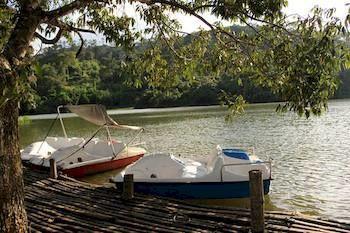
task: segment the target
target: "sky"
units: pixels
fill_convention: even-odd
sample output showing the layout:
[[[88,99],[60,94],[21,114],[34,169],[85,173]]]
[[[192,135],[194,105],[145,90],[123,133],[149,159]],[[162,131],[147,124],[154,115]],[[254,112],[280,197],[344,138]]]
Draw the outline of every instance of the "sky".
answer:
[[[285,11],[288,14],[294,14],[296,13],[305,16],[309,13],[312,8],[316,5],[320,6],[322,8],[336,8],[337,16],[342,18],[346,18],[345,17],[349,8],[349,6],[345,6],[346,3],[350,3],[350,0],[289,0],[289,2],[288,6]]]
[[[336,12],[335,15],[344,20],[346,16],[350,7],[350,6],[345,6],[346,2],[350,4],[350,0],[288,0],[288,6],[283,10],[288,15],[297,14],[301,16],[301,17],[305,17],[309,15],[311,9],[316,5],[322,8],[336,8]],[[182,23],[184,31],[189,32],[195,31],[199,27],[205,28],[205,25],[201,23],[198,19],[189,16],[177,15],[178,20]],[[214,22],[216,20],[213,16],[206,15],[210,22]]]

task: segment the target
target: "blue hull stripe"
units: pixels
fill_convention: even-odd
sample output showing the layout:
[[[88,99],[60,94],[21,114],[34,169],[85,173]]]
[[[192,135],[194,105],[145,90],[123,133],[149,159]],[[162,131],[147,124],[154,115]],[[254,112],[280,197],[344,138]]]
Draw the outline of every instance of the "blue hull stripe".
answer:
[[[249,181],[244,181],[242,182],[207,182],[185,183],[180,183],[176,182],[172,183],[142,182],[134,182],[134,188],[135,192],[152,195],[159,196],[174,198],[179,199],[219,199],[240,198],[244,198],[249,197]],[[268,194],[270,186],[270,180],[264,180],[264,194]],[[123,189],[123,184],[121,181],[116,183],[118,189]]]

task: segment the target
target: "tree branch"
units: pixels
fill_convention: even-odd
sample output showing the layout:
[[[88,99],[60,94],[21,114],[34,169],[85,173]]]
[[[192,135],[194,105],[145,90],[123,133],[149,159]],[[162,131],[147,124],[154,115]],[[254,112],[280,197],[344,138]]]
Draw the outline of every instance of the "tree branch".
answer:
[[[76,54],[76,57],[78,57],[81,52],[84,45],[84,40],[82,35],[81,34],[82,32],[87,33],[94,33],[95,35],[95,31],[89,29],[77,28],[64,22],[57,19],[50,22],[51,24],[58,27],[62,30],[70,32],[74,32],[77,33],[81,41],[81,44]]]
[[[36,32],[35,32],[34,36],[41,40],[43,42],[41,43],[48,44],[54,44],[58,42],[61,37],[62,34],[64,30],[61,27],[58,32],[54,38],[52,39],[48,39]]]
[[[76,54],[76,58],[79,56],[83,48],[84,44],[84,40],[80,32],[78,31],[75,32],[78,34],[78,35],[81,41],[81,44]]]
[[[165,33],[164,32],[160,27],[158,24],[157,27],[159,31],[162,35],[162,38],[166,44],[169,49],[179,58],[185,60],[183,61],[193,60],[191,59],[186,57],[179,54],[171,45],[166,37]]]
[[[81,41],[81,44],[76,54],[76,57],[78,57],[83,48],[84,44],[83,36],[81,34],[82,32],[87,33],[95,33],[93,30],[80,28],[75,27],[57,19],[53,19],[46,23],[50,24],[59,28],[59,30],[55,37],[52,39],[48,39],[36,32],[35,32],[34,36],[38,38],[43,42],[41,43],[50,44],[54,44],[58,42],[62,35],[62,34],[64,31],[69,32],[73,32],[77,33]]]
[[[261,19],[255,17],[251,15],[247,12],[240,12],[243,14],[247,17],[251,19],[252,20],[263,23],[268,24],[272,26],[283,30],[290,35],[294,35],[293,36],[295,35],[287,29],[281,25]]]
[[[61,29],[65,31],[72,32],[78,32],[91,33],[95,34],[95,31],[90,29],[78,28],[68,24],[58,19],[55,19],[48,22],[47,23],[60,28]]]
[[[94,0],[76,0],[72,2],[59,8],[46,12],[45,11],[45,16],[46,16],[48,20],[53,20],[51,19],[59,18],[66,15],[71,13],[94,2]]]
[[[241,40],[238,38],[233,34],[227,31],[215,26],[210,23],[203,17],[196,12],[196,9],[198,10],[198,6],[197,8],[192,8],[190,6],[184,5],[172,0],[133,0],[135,1],[150,5],[157,3],[161,3],[160,4],[172,6],[178,8],[191,15],[197,18],[210,28],[212,31],[221,33],[228,36],[229,37],[235,41],[241,43],[246,43],[246,42]]]
[[[154,0],[154,2],[155,2],[172,6],[177,7],[190,14],[194,16],[200,20],[210,28],[210,29],[215,30],[214,26],[205,19],[194,10],[193,9],[189,7],[178,3],[174,1],[160,0]]]
[[[187,32],[176,29],[169,25],[163,21],[161,22],[168,28],[174,32],[188,35],[192,35],[192,34]]]
[[[202,5],[192,8],[193,11],[203,10],[201,9],[205,8],[213,7],[217,6],[212,4],[208,4],[206,5]]]

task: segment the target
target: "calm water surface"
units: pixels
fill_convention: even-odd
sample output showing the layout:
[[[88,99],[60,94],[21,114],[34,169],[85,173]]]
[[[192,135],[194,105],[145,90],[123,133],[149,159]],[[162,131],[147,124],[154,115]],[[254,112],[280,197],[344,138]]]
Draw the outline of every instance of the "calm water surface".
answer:
[[[245,115],[237,117],[231,122],[225,122],[224,117],[226,113],[225,109],[219,107],[199,108],[181,108],[175,111],[171,109],[166,111],[156,110],[137,111],[132,114],[132,110],[120,111],[114,111],[113,118],[122,123],[141,126],[146,129],[141,139],[146,142],[148,152],[158,151],[171,152],[195,159],[202,158],[215,149],[216,144],[228,147],[254,147],[256,155],[263,159],[273,158],[273,181],[267,208],[289,210],[327,217],[350,220],[350,100],[331,101],[327,114],[307,120],[299,117],[292,113],[278,114],[274,111],[275,104],[261,104],[249,106]],[[45,136],[52,121],[51,119],[36,119],[29,125],[21,126],[20,131],[22,147],[39,140]],[[69,135],[85,137],[89,136],[96,127],[91,124],[77,118],[66,118],[64,121]],[[114,171],[87,178],[86,181],[99,183],[107,181],[109,177],[119,171]],[[117,131],[112,134],[117,138],[126,140],[132,136],[132,132]],[[57,121],[50,135],[55,136],[63,135]],[[99,137],[106,137],[102,133]]]

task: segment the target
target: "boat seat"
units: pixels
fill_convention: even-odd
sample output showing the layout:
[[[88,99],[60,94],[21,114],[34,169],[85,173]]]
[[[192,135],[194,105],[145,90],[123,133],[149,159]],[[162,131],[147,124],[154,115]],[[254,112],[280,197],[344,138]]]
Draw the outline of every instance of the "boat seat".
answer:
[[[21,154],[21,158],[24,160],[30,160],[34,158],[39,158],[39,159],[51,157],[50,156],[57,150],[51,146],[45,141],[43,142],[37,142],[32,144],[24,150],[23,150]]]
[[[108,155],[111,156],[113,155],[113,151],[111,145],[109,141],[93,140],[86,145],[85,146],[84,151],[94,156],[102,156],[104,157]],[[125,147],[125,145],[124,143],[120,143],[115,141],[113,144],[116,153],[117,153]]]
[[[64,147],[68,147],[72,146],[77,145],[84,142],[85,141],[83,138],[71,137],[73,138],[55,137],[47,137],[46,142],[52,147],[56,149]]]
[[[182,173],[182,178],[195,178],[205,176],[207,174],[207,170],[202,164],[197,162],[190,165],[185,166]]]
[[[80,149],[81,147],[77,145],[74,145],[70,147],[66,147],[56,150],[52,155],[50,158],[56,159],[57,165],[62,166],[67,165],[73,163],[73,164],[92,160],[99,159],[102,157],[94,155],[88,153],[83,150]],[[49,161],[46,159],[45,164]]]
[[[139,160],[132,166],[127,170],[127,174],[134,174],[134,179],[150,179],[148,178],[157,179],[172,179],[181,177],[182,171],[183,166],[175,159],[173,155],[162,153],[155,153],[144,157],[140,160]]]

